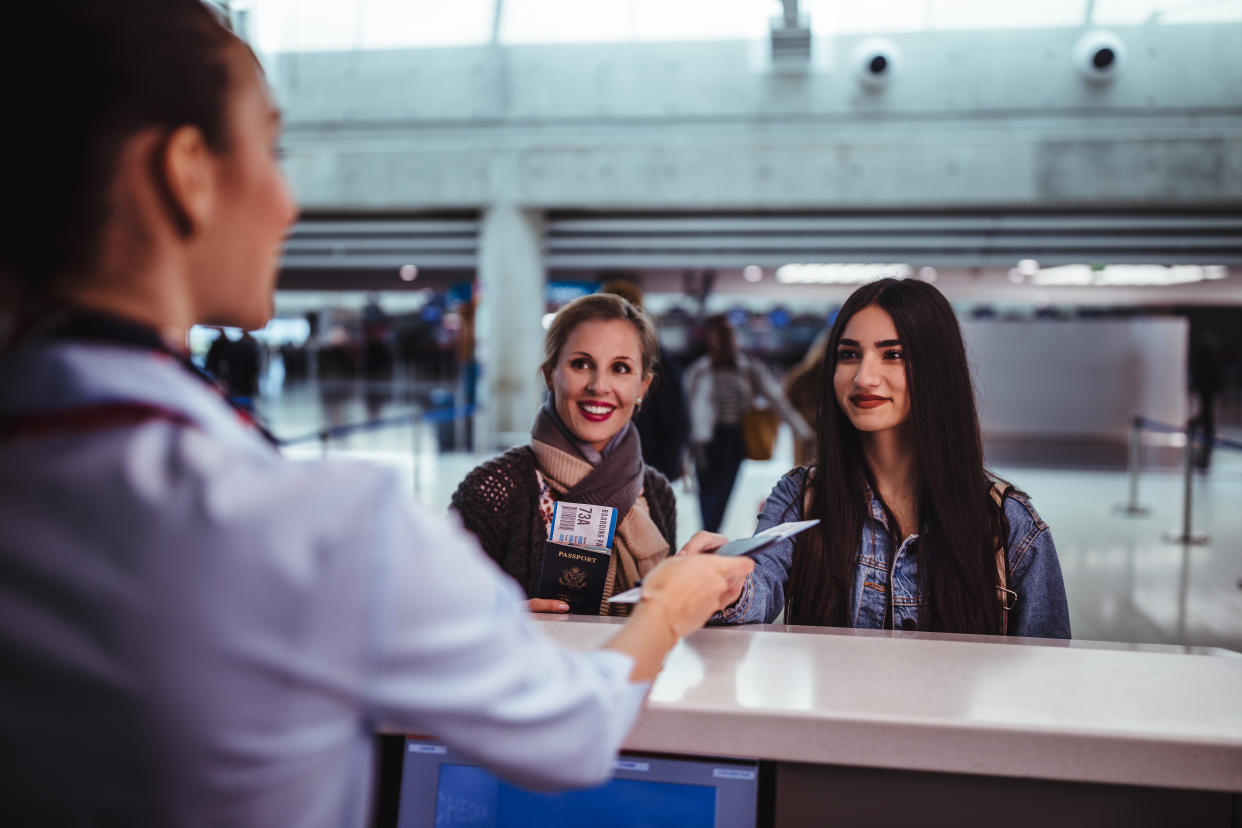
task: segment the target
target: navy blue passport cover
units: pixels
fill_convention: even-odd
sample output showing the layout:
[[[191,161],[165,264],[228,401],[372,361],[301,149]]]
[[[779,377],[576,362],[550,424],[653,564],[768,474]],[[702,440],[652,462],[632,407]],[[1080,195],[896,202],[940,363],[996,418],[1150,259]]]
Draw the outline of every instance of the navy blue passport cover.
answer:
[[[544,552],[539,584],[538,597],[561,600],[567,603],[572,614],[599,615],[611,554],[607,552],[550,541],[545,542]]]

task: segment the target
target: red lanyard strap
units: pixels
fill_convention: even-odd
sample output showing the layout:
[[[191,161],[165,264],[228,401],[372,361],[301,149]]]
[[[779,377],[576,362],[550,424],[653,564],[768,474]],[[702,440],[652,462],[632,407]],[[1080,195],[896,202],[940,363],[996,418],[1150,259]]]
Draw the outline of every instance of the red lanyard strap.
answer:
[[[195,422],[182,412],[145,402],[116,401],[60,410],[34,412],[0,420],[0,440],[4,440],[106,430],[131,427],[152,421],[163,421],[194,428]]]
[[[118,345],[144,349],[155,355],[170,358],[210,388],[232,408],[245,426],[255,430],[273,447],[280,444],[249,411],[224,395],[213,379],[193,365],[188,357],[171,348],[156,331],[142,324],[105,312],[66,305],[51,305],[21,321],[9,344],[13,346],[27,339],[64,340],[90,344]],[[133,425],[152,419],[161,419],[189,425],[194,425],[184,414],[145,403],[121,402],[83,408],[82,413],[66,416],[69,412],[48,412],[21,418],[16,424],[0,419],[0,439],[4,439],[12,429],[23,434],[91,430]]]

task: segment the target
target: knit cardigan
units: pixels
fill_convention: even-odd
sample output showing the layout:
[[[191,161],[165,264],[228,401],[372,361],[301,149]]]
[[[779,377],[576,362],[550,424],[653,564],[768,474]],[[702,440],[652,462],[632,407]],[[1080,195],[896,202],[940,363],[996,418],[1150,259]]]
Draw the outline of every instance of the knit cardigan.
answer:
[[[537,462],[530,446],[519,446],[479,466],[466,476],[452,497],[451,507],[459,513],[465,527],[476,536],[483,550],[524,589],[528,598],[537,597],[545,543],[547,536],[539,508],[539,486],[536,475]],[[663,474],[651,467],[645,467],[642,493],[653,521],[671,549],[676,549],[676,504],[674,492]]]

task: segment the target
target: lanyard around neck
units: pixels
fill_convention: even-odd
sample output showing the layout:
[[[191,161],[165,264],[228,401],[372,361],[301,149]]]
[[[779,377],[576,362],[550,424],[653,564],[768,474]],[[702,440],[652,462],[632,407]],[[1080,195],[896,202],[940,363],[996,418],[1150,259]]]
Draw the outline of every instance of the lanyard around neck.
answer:
[[[152,328],[106,312],[72,306],[52,306],[19,322],[7,348],[32,340],[55,340],[130,347],[144,350],[170,359],[212,389],[235,413],[246,426],[255,430],[270,444],[277,445],[278,441],[256,420],[253,414],[228,398],[216,384],[212,377],[193,364],[186,354],[177,352]],[[153,419],[193,424],[187,415],[152,404],[138,401],[123,401],[60,412],[51,412],[6,420],[0,427],[0,437],[49,431],[79,431],[133,425]]]

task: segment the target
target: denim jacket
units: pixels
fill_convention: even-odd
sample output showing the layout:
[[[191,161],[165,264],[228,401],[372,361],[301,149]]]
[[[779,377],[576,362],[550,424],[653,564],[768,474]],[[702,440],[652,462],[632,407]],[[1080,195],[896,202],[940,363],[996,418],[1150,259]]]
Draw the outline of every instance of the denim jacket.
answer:
[[[1070,629],[1066,594],[1056,550],[1049,529],[1024,495],[1010,491],[1002,503],[1011,530],[1005,546],[1010,572],[1008,587],[1018,594],[1008,620],[1008,635],[1069,639]],[[928,598],[920,592],[917,548],[918,534],[909,536],[893,551],[886,517],[878,498],[870,494],[870,513],[864,522],[860,549],[856,558],[850,606],[850,627],[882,629],[891,603],[892,629],[918,630]],[[785,587],[793,561],[794,539],[787,539],[759,550],[754,556],[756,568],[746,582],[739,600],[715,619],[717,623],[771,623],[785,607]],[[790,471],[779,481],[763,505],[756,532],[781,523],[802,519],[802,492],[807,470],[802,467]]]

